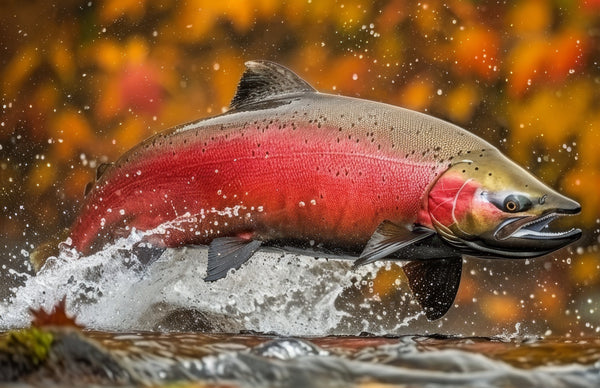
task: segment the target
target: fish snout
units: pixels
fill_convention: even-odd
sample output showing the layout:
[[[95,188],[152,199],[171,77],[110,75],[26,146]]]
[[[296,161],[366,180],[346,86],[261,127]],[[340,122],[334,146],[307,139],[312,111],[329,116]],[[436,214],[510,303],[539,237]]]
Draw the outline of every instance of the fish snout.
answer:
[[[545,209],[544,213],[554,213],[564,215],[575,215],[581,213],[581,206],[578,202],[567,197],[557,193],[553,193],[553,195],[548,196],[546,195],[540,198],[540,205]]]

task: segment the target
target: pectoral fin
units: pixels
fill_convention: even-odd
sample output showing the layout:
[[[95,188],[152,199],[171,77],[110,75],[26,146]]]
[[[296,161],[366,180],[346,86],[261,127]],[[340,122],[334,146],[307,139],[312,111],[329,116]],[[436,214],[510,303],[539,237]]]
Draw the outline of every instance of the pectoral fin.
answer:
[[[387,256],[405,247],[432,236],[436,233],[431,230],[423,228],[417,228],[397,225],[385,219],[378,227],[365,247],[359,258],[355,261],[354,266],[356,267],[374,262]]]
[[[414,295],[425,312],[426,316],[429,320],[434,320],[442,317],[452,305],[456,296],[459,286],[462,269],[462,257],[452,257],[452,258],[418,261],[410,262],[403,266],[410,287]]]
[[[261,241],[244,239],[237,237],[224,237],[214,239],[209,246],[208,255],[207,275],[204,281],[215,281],[226,276],[230,269],[237,269],[249,259],[260,246],[262,243]]]

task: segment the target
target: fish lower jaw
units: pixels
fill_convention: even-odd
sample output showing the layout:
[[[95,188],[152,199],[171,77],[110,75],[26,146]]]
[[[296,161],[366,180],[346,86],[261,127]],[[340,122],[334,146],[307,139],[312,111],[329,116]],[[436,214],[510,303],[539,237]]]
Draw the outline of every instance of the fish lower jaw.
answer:
[[[554,213],[545,215],[524,224],[506,238],[544,239],[546,240],[551,239],[559,239],[571,237],[581,233],[580,229],[572,228],[566,231],[553,231],[547,230],[551,222],[563,216],[570,216],[570,214]]]
[[[576,234],[581,233],[581,230],[573,228],[567,231],[561,232],[545,232],[533,230],[525,228],[521,228],[514,233],[509,237],[514,238],[540,239],[546,239],[561,238],[573,236]]]

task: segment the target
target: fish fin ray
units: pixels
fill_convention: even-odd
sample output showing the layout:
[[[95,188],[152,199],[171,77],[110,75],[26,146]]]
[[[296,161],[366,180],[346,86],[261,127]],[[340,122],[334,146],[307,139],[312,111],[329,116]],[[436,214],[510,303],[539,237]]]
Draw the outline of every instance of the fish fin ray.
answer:
[[[408,280],[411,291],[423,309],[428,320],[435,320],[441,318],[449,309],[452,305],[457,294],[461,277],[462,267],[462,257],[453,257],[449,258],[409,262],[402,267],[405,274]]]
[[[363,251],[359,257],[354,263],[354,267],[356,267],[371,263],[383,258],[405,247],[432,236],[436,233],[426,228],[413,228],[406,226],[397,225],[385,219],[378,227],[366,245]]]
[[[239,269],[254,253],[261,246],[262,242],[257,240],[249,240],[236,237],[223,237],[221,238],[216,238],[209,244],[208,256],[207,275],[204,280],[207,281],[215,281],[225,277],[230,269]]]
[[[249,61],[245,63],[246,69],[239,82],[236,93],[230,104],[230,109],[238,109],[259,102],[271,99],[275,97],[293,93],[312,92],[317,92],[311,85],[290,70],[280,65],[273,62],[261,60]]]

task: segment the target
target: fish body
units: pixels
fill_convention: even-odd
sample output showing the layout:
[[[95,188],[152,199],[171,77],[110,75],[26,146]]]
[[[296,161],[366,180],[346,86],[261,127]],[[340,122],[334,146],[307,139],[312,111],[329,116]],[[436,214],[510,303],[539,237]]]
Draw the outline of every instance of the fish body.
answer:
[[[435,180],[457,157],[455,149],[497,152],[488,144],[462,129],[425,115],[384,104],[352,98],[311,93],[288,96],[252,110],[236,110],[218,117],[181,126],[152,137],[124,155],[102,175],[88,196],[82,212],[71,231],[72,245],[80,252],[89,253],[91,248],[108,238],[129,228],[146,231],[162,226],[165,231],[157,231],[157,241],[169,247],[191,244],[208,244],[216,237],[243,234],[262,241],[285,239],[312,241],[360,252],[380,223],[386,219],[396,223],[419,223],[430,226],[430,220],[419,216],[424,195]]]
[[[501,154],[493,145],[457,126],[424,114],[379,102],[319,93],[288,69],[267,61],[249,62],[228,113],[171,128],[144,141],[111,165],[102,167],[70,232],[68,243],[85,256],[120,236],[126,236],[134,230],[145,232],[145,240],[158,247],[176,247],[193,244],[209,244],[208,280],[217,280],[247,260],[261,245],[316,247],[325,251],[356,255],[359,265],[386,258],[417,260],[406,269],[412,289],[419,289],[421,304],[427,305],[429,318],[438,318],[449,308],[459,284],[462,253],[491,257],[532,257],[550,252],[578,238],[581,232],[575,229],[549,239],[542,230],[557,215],[579,212],[579,204],[553,191]],[[422,286],[424,277],[437,278],[435,290]],[[536,204],[536,212],[520,207],[519,198]],[[505,202],[511,194],[518,200]],[[513,218],[513,210],[523,210]]]

